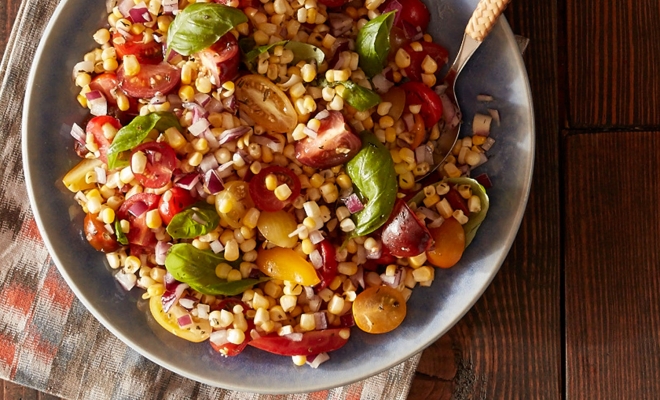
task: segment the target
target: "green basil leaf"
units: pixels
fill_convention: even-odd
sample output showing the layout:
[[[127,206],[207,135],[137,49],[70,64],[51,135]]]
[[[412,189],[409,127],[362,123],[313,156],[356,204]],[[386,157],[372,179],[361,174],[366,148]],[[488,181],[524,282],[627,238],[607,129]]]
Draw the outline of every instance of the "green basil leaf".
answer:
[[[142,116],[136,116],[130,123],[119,130],[108,150],[107,156],[108,160],[108,168],[113,169],[126,163],[126,160],[120,160],[119,156],[121,152],[130,150],[140,144],[153,129],[163,132],[171,127],[176,127],[179,131],[183,130],[176,115],[170,112],[157,112]]]
[[[209,47],[236,26],[247,21],[247,17],[241,10],[216,3],[195,3],[187,6],[178,14],[169,26],[167,38],[167,46],[168,52],[172,49],[185,57]]]
[[[381,15],[365,24],[358,32],[356,40],[356,51],[359,55],[359,65],[368,77],[372,77],[381,72],[390,50],[390,32],[394,19],[395,10]]]
[[[366,131],[361,134],[362,148],[358,154],[346,164],[346,170],[353,183],[356,192],[364,204],[364,209],[354,214],[353,217],[356,227],[351,236],[364,236],[376,230],[387,221],[394,207],[398,188],[394,163],[388,149],[371,133]]]
[[[115,232],[117,239],[118,242],[123,245],[128,245],[129,243],[126,234],[122,231],[120,221],[121,220],[117,219],[116,218],[114,226]]]
[[[216,276],[215,269],[218,264],[227,262],[222,255],[216,254],[211,251],[200,250],[188,243],[180,243],[173,245],[169,250],[165,262],[165,267],[176,280],[187,284],[195,290],[203,294],[231,296],[239,294],[259,283],[267,280],[270,278],[250,279],[245,279],[229,282]]]
[[[239,41],[239,45],[244,53],[243,61],[250,71],[255,72],[257,67],[257,61],[260,55],[269,51],[276,46],[280,45],[293,52],[294,57],[291,64],[295,64],[302,60],[308,62],[315,61],[319,65],[325,60],[325,53],[318,47],[305,43],[294,41],[282,41],[266,45],[254,47],[254,41],[244,40],[242,46]]]
[[[319,78],[319,85],[322,87],[334,87],[341,85],[345,88],[341,93],[337,92],[343,100],[359,111],[363,111],[378,105],[382,101],[380,96],[376,92],[361,86],[350,80],[330,83],[324,78]]]
[[[191,239],[209,233],[219,225],[220,218],[214,206],[204,202],[200,202],[176,214],[169,223],[166,229],[169,235],[175,239]]]
[[[470,186],[473,194],[478,196],[481,201],[481,210],[476,213],[471,213],[468,222],[463,227],[465,234],[465,248],[471,243],[475,236],[478,229],[485,218],[489,208],[489,200],[484,187],[475,180],[470,178],[461,177],[459,178],[447,178],[445,181],[451,184],[458,185],[462,185],[466,184]]]

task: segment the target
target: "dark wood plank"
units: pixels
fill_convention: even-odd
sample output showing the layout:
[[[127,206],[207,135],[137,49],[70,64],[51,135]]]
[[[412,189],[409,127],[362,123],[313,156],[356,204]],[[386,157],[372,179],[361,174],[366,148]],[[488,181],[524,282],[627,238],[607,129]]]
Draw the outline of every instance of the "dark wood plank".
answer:
[[[660,156],[657,151],[660,141],[660,131],[569,135],[566,139],[566,243],[576,243],[566,247],[566,324],[568,395],[570,399],[620,398],[637,399],[656,398],[660,390],[660,328],[659,323],[660,305],[660,212],[656,201],[660,188],[656,173],[660,167]]]
[[[655,0],[633,0],[611,1],[589,0],[567,0],[567,44],[561,47],[567,52],[569,97],[570,107],[568,125],[572,128],[626,126],[631,127],[660,125],[660,82],[657,78],[660,73],[660,47],[657,42],[660,29],[660,3]]]
[[[532,38],[525,57],[536,107],[537,147],[534,183],[526,214],[517,239],[504,265],[484,295],[467,315],[446,335],[425,351],[410,392],[409,399],[461,399],[562,398],[562,365],[560,290],[560,259],[559,154],[558,138],[560,133],[556,66],[557,62],[556,38],[557,10],[555,1],[538,2],[513,1],[506,13],[514,32]]]
[[[3,3],[0,7],[0,55],[4,54],[5,49],[10,32],[14,22],[14,20],[21,2],[18,0],[3,0],[2,3]]]

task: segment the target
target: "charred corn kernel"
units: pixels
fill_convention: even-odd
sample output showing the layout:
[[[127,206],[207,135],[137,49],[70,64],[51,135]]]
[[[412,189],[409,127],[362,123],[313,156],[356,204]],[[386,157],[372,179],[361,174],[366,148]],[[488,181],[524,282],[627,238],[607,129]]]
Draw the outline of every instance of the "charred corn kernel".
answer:
[[[157,229],[161,227],[162,225],[162,220],[159,213],[158,209],[154,209],[147,212],[146,217],[146,224],[148,228],[153,229]]]
[[[432,280],[434,279],[434,270],[432,267],[428,266],[423,266],[413,270],[412,273],[413,277],[416,282],[420,282]]]
[[[335,315],[340,315],[342,312],[344,308],[345,303],[344,298],[336,294],[331,298],[331,299],[328,304],[327,307],[328,312]]]
[[[412,189],[414,187],[415,183],[414,176],[412,172],[409,171],[405,173],[400,175],[399,176],[399,185],[401,189],[408,190]]]
[[[300,327],[302,331],[311,331],[316,329],[315,318],[313,313],[304,313],[300,315]]]
[[[470,212],[475,213],[476,213],[481,211],[481,202],[480,198],[476,195],[472,195],[468,200],[468,208]]]
[[[426,197],[425,198],[423,201],[424,205],[428,208],[430,208],[440,201],[440,197],[439,195],[434,193],[433,195]]]
[[[221,263],[216,266],[215,271],[216,276],[221,279],[226,279],[229,273],[233,268],[232,266],[226,263]]]
[[[239,247],[237,242],[235,239],[231,239],[233,240],[230,240],[226,243],[224,252],[224,256],[227,261],[234,261],[238,259],[239,257]]]
[[[422,163],[416,164],[413,170],[413,174],[416,176],[423,176],[430,172],[430,165],[427,161]]]
[[[469,199],[472,195],[472,190],[470,186],[466,184],[462,185],[458,185],[457,188],[458,193],[465,199]]]
[[[450,189],[449,184],[445,182],[440,182],[435,188],[436,193],[442,196],[448,193]]]
[[[116,21],[116,27],[119,29],[126,30],[124,31],[129,31],[132,24],[128,19],[124,18],[120,18],[120,19]]]
[[[124,267],[126,271],[126,272],[133,273],[138,271],[142,264],[140,258],[130,255],[132,256],[128,256],[124,262]]]
[[[401,69],[402,69],[406,68],[410,66],[411,60],[410,55],[402,48],[400,48],[395,55],[395,62],[397,66]]]
[[[112,208],[106,207],[101,211],[100,215],[102,220],[104,224],[110,224],[114,223],[115,219],[115,212]]]
[[[422,81],[426,86],[431,87],[435,86],[437,80],[435,75],[433,74],[421,73]]]
[[[422,62],[421,66],[425,74],[434,74],[437,72],[438,66],[436,61],[428,55],[427,54]]]
[[[118,63],[116,59],[110,58],[109,59],[103,60],[102,65],[103,69],[110,72],[115,71],[118,67]]]
[[[461,172],[456,166],[454,163],[446,163],[443,168],[443,169],[447,174],[449,177],[456,178],[461,176]]]
[[[292,356],[292,361],[294,365],[299,366],[303,366],[306,364],[307,360],[307,356],[305,355],[295,355],[297,356]]]
[[[442,199],[440,202],[436,203],[436,209],[441,216],[446,219],[452,217],[453,211],[453,210],[447,199]]]
[[[125,55],[123,58],[123,66],[126,76],[135,76],[140,72],[141,68],[140,64],[135,55]]]

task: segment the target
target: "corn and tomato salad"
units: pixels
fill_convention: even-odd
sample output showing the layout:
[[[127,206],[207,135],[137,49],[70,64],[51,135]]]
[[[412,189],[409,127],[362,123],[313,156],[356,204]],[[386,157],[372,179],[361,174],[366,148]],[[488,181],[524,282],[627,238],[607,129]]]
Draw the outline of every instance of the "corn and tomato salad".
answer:
[[[499,121],[497,111],[475,115],[474,134],[461,138],[434,174],[434,152],[442,132],[458,128],[461,116],[447,94],[440,74],[449,54],[426,33],[431,15],[420,0],[216,0],[122,0],[108,4],[107,25],[92,34],[97,46],[85,54],[72,73],[79,104],[90,112],[89,118],[71,131],[80,161],[62,180],[84,212],[84,236],[94,248],[104,253],[117,281],[126,289],[141,288],[153,318],[170,333],[193,342],[207,342],[223,356],[236,356],[248,346],[291,357],[295,365],[319,365],[349,340],[352,328],[379,335],[394,330],[405,320],[407,302],[416,286],[431,286],[437,269],[455,266],[487,213],[486,178],[470,179],[470,171],[487,160],[485,154],[495,142],[489,135],[491,121]]]

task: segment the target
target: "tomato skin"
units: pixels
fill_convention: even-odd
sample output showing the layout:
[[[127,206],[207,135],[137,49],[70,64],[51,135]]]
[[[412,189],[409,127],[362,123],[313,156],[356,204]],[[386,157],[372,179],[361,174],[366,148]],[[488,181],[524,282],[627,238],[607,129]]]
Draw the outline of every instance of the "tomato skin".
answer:
[[[157,208],[159,203],[160,197],[159,195],[147,193],[139,193],[134,195],[124,201],[117,212],[117,218],[129,220],[130,225],[130,229],[126,236],[131,245],[141,247],[145,249],[151,249],[156,245],[157,241],[155,234],[146,224],[146,212]],[[133,205],[138,202],[142,202],[147,206],[145,212],[137,217],[128,212]]]
[[[134,55],[141,64],[157,64],[163,61],[163,45],[153,40],[149,41],[148,43],[144,43],[144,33],[137,35],[130,35],[127,37],[122,36],[119,32],[115,32],[112,37],[112,42],[115,48],[117,57],[118,60],[122,60],[125,55]],[[123,38],[123,44],[120,39],[115,43],[116,38]]]
[[[444,268],[449,268],[455,265],[461,258],[465,248],[465,234],[462,225],[453,218],[446,219],[440,227],[429,229],[434,240],[434,244],[426,253],[428,262],[437,267]]]
[[[322,119],[317,138],[308,137],[297,142],[295,148],[295,153],[296,159],[306,166],[322,169],[330,168],[345,163],[354,157],[359,151],[362,145],[360,138],[353,133],[352,129],[345,121],[343,114],[338,111],[329,111],[329,116]]]
[[[176,153],[168,144],[161,142],[148,142],[139,145],[132,150],[131,155],[131,159],[136,152],[143,152],[147,158],[147,162],[144,171],[140,173],[133,172],[135,177],[144,187],[151,188],[161,188],[170,182],[173,171],[176,167]]]
[[[439,121],[443,114],[442,102],[439,96],[431,89],[422,82],[409,81],[400,86],[406,92],[406,105],[422,105],[420,113],[423,119],[426,127],[430,128]]]
[[[120,81],[121,88],[130,96],[137,98],[152,98],[159,92],[166,95],[179,84],[180,78],[180,73],[179,69],[165,62],[158,64],[147,64],[141,65],[139,74],[132,76],[126,76],[122,64],[117,71],[117,76]]]
[[[423,118],[418,114],[414,114],[413,119],[414,117],[414,124],[410,132],[410,133],[414,135],[413,141],[410,145],[411,149],[415,149],[421,145],[426,137],[426,130]]]
[[[287,168],[279,166],[271,166],[261,170],[257,175],[250,180],[249,187],[250,196],[253,200],[257,208],[263,211],[274,212],[281,210],[287,205],[294,201],[300,194],[301,188],[301,184],[299,179],[294,172]],[[267,177],[272,174],[278,178],[278,185],[286,183],[292,192],[288,199],[284,201],[279,200],[275,195],[274,191],[268,190],[265,182]]]
[[[335,8],[340,7],[349,1],[347,0],[319,0],[319,2],[329,8]]]
[[[85,236],[90,245],[98,251],[101,251],[106,253],[115,251],[119,249],[120,245],[117,241],[115,235],[107,231],[103,223],[97,219],[97,215],[87,213],[84,220],[84,228]]]
[[[327,239],[325,239],[319,243],[318,248],[322,258],[323,264],[321,268],[316,270],[318,276],[321,281],[316,287],[317,291],[320,291],[329,285],[337,275],[337,271],[338,263],[336,259],[336,251],[334,245]]]
[[[410,56],[411,62],[409,66],[404,69],[406,75],[410,80],[417,81],[421,81],[423,72],[422,65],[423,61],[427,55],[437,63],[438,67],[437,73],[448,62],[448,51],[443,47],[432,42],[419,41],[418,43],[422,46],[422,51],[414,51],[410,44],[406,44],[403,48]]]
[[[98,116],[91,119],[86,126],[85,130],[87,134],[92,134],[99,149],[99,158],[105,163],[107,163],[107,152],[111,142],[103,135],[103,126],[108,123],[118,130],[122,127],[119,120],[110,116]]]
[[[344,346],[348,340],[340,337],[340,330],[345,329],[349,332],[347,328],[336,328],[323,330],[304,332],[300,341],[295,341],[283,336],[274,335],[264,336],[251,340],[248,344],[259,349],[275,354],[287,356],[291,356],[302,355],[309,356],[336,350]]]
[[[196,53],[201,60],[203,65],[212,73],[216,81],[218,87],[223,82],[234,80],[238,75],[238,71],[240,63],[240,58],[238,42],[232,33],[227,33],[216,42],[208,48]]]
[[[383,245],[391,255],[398,257],[414,257],[424,252],[431,246],[432,242],[431,234],[428,230],[403,200],[398,199],[395,204],[393,211],[388,221],[384,226],[381,236]]]
[[[406,22],[414,27],[421,27],[422,31],[426,31],[430,20],[430,12],[424,3],[419,0],[406,0],[401,2],[403,6],[401,12],[400,18],[405,22]]]
[[[447,200],[453,209],[460,209],[465,215],[469,217],[470,213],[467,203],[467,200],[463,198],[460,194],[455,188],[451,188],[449,192],[445,196]]]
[[[372,286],[360,293],[356,298],[353,304],[352,308],[355,324],[362,330],[368,333],[377,334],[386,333],[391,331],[398,327],[403,321],[407,313],[407,308],[405,300],[402,294],[396,289],[386,286]]]
[[[247,183],[242,181],[231,181],[225,185],[224,189],[216,195],[216,199],[215,203],[216,209],[221,219],[230,226],[235,229],[240,229],[243,224],[242,219],[250,208],[254,206],[254,203],[251,198],[249,192],[249,187]],[[231,211],[227,212],[222,212],[221,206],[224,201],[232,203]]]
[[[160,198],[158,207],[159,213],[164,224],[168,225],[171,221],[173,217],[187,207],[195,203],[195,199],[191,196],[190,191],[179,187],[173,187],[164,193]]]
[[[105,73],[95,76],[90,83],[89,86],[91,90],[97,90],[101,92],[107,100],[108,105],[115,106],[117,105],[116,97],[112,96],[112,90],[119,90],[119,80],[115,73]]]

